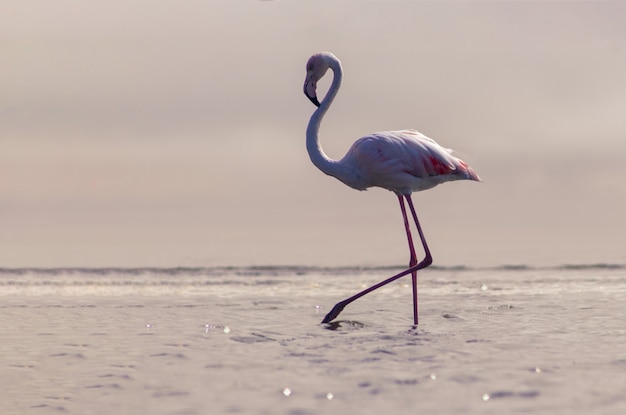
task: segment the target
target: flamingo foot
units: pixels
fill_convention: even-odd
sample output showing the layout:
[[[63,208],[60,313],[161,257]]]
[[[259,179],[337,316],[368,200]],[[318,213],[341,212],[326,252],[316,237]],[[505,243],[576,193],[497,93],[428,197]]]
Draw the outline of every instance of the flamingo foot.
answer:
[[[322,322],[322,324],[329,323],[337,317],[345,307],[345,303],[343,301],[338,303],[333,307],[333,308],[325,317]]]

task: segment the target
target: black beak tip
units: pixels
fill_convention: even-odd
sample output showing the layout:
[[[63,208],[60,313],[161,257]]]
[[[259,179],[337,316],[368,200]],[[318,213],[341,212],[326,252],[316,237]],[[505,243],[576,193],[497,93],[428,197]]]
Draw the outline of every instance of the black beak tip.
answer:
[[[312,103],[318,107],[320,106],[320,102],[318,100],[316,96],[314,96],[312,97],[307,95],[307,96]]]

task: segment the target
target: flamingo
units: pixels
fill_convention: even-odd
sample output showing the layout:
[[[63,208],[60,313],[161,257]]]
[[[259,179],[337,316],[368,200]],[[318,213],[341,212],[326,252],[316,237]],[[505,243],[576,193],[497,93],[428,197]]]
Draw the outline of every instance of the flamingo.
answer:
[[[411,196],[412,192],[429,189],[441,183],[458,180],[481,181],[480,177],[468,164],[451,154],[452,150],[444,148],[431,139],[415,130],[408,130],[381,132],[365,136],[355,141],[343,158],[339,160],[330,159],[322,150],[319,139],[319,130],[321,122],[336,96],[341,85],[343,74],[341,63],[337,57],[329,52],[320,52],[311,56],[306,65],[306,76],[304,86],[304,93],[317,108],[311,116],[306,133],[306,145],[309,156],[314,165],[324,173],[336,178],[351,188],[362,190],[372,187],[380,187],[391,191],[397,196],[402,214],[410,253],[409,268],[336,304],[323,320],[322,324],[332,322],[348,304],[369,293],[408,274],[412,275],[413,314],[414,324],[418,325],[417,271],[432,265],[432,257],[417,216]],[[422,261],[418,263],[405,204],[405,200],[408,205],[420,239],[425,255]],[[321,102],[317,99],[316,84],[326,73],[329,68],[334,72],[331,86]]]

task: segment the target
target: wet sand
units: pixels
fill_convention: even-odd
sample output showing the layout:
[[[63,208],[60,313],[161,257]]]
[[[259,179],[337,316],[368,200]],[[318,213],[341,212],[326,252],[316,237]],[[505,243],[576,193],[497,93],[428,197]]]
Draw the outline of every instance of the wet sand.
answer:
[[[428,270],[420,274],[420,326],[412,327],[410,286],[401,281],[367,296],[346,308],[335,325],[319,325],[323,315],[339,300],[391,274],[395,270],[319,269],[282,268],[199,270],[5,270],[0,272],[0,317],[3,325],[0,373],[2,414],[196,414],[249,413],[253,414],[386,413],[479,413],[614,414],[626,411],[626,269],[600,266],[577,269],[568,268],[538,269]]]

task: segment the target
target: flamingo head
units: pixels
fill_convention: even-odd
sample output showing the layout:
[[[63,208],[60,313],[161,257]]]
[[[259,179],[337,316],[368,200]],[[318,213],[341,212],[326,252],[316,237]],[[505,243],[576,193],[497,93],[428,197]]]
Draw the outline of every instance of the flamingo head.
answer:
[[[320,104],[316,92],[317,81],[324,76],[330,66],[328,53],[317,53],[309,58],[306,67],[307,72],[304,85],[304,92],[307,97],[314,104],[319,108]]]

